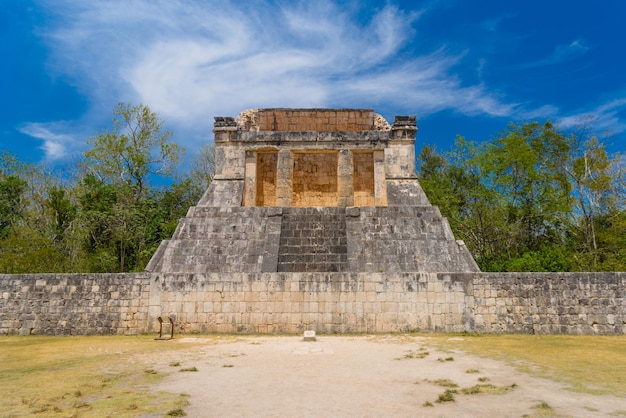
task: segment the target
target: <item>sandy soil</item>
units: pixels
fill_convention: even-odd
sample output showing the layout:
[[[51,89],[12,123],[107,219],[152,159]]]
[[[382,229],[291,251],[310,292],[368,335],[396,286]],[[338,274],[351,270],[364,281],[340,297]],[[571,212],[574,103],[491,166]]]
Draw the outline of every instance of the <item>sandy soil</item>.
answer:
[[[426,338],[401,336],[318,336],[316,342],[305,342],[302,337],[251,337],[224,340],[218,344],[198,344],[198,338],[180,338],[168,343],[184,344],[191,341],[190,349],[173,354],[173,358],[163,360],[157,367],[170,374],[155,390],[189,394],[190,405],[185,409],[189,417],[493,417],[554,416],[587,417],[626,414],[626,399],[607,395],[593,395],[565,390],[563,385],[550,380],[532,377],[500,362],[456,352],[441,352],[430,346]],[[438,403],[437,398],[447,389],[434,382],[440,379],[447,379],[457,384],[457,390],[480,384],[492,384],[505,394],[455,394],[455,401]],[[536,407],[543,401],[552,408],[551,415]],[[179,372],[175,370],[196,366],[198,372]],[[168,365],[178,360],[181,366]]]

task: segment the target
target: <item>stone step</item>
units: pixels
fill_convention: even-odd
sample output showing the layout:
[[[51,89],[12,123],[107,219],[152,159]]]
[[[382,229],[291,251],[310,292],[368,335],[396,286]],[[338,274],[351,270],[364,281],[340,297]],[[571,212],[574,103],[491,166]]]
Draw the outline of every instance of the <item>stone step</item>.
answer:
[[[344,208],[285,208],[283,214],[278,259],[278,272],[340,272],[348,270],[346,221]]]

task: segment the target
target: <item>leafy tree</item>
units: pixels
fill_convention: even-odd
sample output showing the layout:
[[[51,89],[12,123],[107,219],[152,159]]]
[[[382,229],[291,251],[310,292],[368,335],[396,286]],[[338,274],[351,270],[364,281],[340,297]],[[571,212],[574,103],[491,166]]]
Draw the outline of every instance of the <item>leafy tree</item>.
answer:
[[[53,218],[52,231],[54,234],[54,242],[62,242],[65,238],[67,230],[70,226],[72,221],[76,218],[77,212],[77,208],[66,195],[66,190],[56,185],[49,190],[46,202],[47,207],[51,210]]]
[[[544,124],[528,123],[520,126],[512,124],[509,129],[492,140],[479,144],[457,137],[454,150],[445,156],[435,154],[426,146],[420,155],[420,180],[433,204],[440,206],[442,213],[448,218],[456,236],[465,241],[482,270],[529,270],[542,271],[570,264],[567,252],[560,251],[565,242],[566,234],[565,221],[571,209],[571,189],[566,170],[571,147],[569,138],[559,134],[551,123]]]
[[[89,169],[101,179],[107,182],[123,182],[132,186],[137,197],[142,197],[145,190],[148,178],[150,174],[165,176],[172,174],[173,170],[177,165],[183,151],[181,147],[170,141],[172,133],[163,129],[163,121],[149,107],[144,105],[131,106],[120,102],[114,109],[113,129],[97,136],[89,141],[90,148],[85,152]]]
[[[192,167],[189,176],[189,178],[193,179],[193,184],[204,192],[212,181],[215,174],[215,144],[203,144],[195,155],[192,161]]]
[[[557,240],[563,229],[564,215],[570,212],[570,187],[566,172],[566,167],[571,147],[568,138],[558,133],[553,125],[548,122],[541,126],[533,122],[519,126],[512,124],[509,129],[490,143],[480,159],[481,171],[488,185],[496,191],[506,211],[507,222],[512,226],[511,232],[518,234],[515,244],[520,246],[520,251],[533,251],[539,249],[543,243]]]
[[[85,174],[79,186],[80,218],[84,231],[83,240],[90,271],[119,271],[142,270],[147,262],[147,254],[154,251],[162,239],[167,238],[164,233],[171,230],[161,225],[171,222],[158,207],[161,193],[150,186],[149,181],[153,175],[167,176],[172,174],[183,152],[182,148],[170,141],[172,133],[164,129],[162,120],[146,105],[131,106],[120,102],[114,110],[113,129],[91,139],[85,155]]]
[[[25,181],[14,175],[10,175],[6,176],[0,176],[0,236],[6,236],[15,222],[23,215],[22,196],[26,190],[27,183]]]

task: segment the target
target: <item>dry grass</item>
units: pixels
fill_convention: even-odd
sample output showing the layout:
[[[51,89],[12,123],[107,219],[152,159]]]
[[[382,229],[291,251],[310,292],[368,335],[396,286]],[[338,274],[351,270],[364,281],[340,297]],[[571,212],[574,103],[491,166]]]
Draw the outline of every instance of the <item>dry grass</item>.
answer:
[[[443,335],[427,335],[430,341],[447,349],[461,350],[472,354],[504,361],[514,365],[520,370],[534,375],[559,381],[568,384],[570,390],[597,394],[610,393],[619,396],[626,396],[626,336],[580,336],[558,335],[519,335],[463,334],[460,339],[458,334],[453,337]]]
[[[170,342],[154,341],[152,337],[144,336],[123,337],[118,336],[62,337],[48,337],[34,336],[22,337],[0,337],[0,350],[2,357],[0,364],[0,408],[2,417],[49,416],[103,417],[107,416],[126,417],[153,414],[164,415],[170,410],[183,408],[189,403],[184,395],[152,392],[149,387],[166,376],[155,369],[153,360],[167,358],[181,348],[189,348],[188,344],[183,345]]]

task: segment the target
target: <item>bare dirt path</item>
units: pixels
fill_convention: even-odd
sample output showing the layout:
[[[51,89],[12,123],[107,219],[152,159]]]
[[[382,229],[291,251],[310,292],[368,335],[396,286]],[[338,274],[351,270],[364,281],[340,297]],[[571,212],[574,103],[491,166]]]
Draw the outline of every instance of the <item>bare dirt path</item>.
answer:
[[[198,338],[180,338],[175,343],[194,342],[189,349],[175,354],[175,358],[165,360],[157,366],[171,374],[155,389],[190,394],[190,404],[185,410],[190,417],[441,417],[495,417],[556,416],[588,417],[626,414],[626,399],[608,395],[595,395],[568,391],[559,383],[530,376],[500,362],[456,352],[442,352],[429,345],[426,337],[392,336],[318,336],[316,342],[304,342],[302,337],[238,337],[215,344],[198,344]],[[445,384],[457,384],[454,402],[435,402],[446,389]],[[482,389],[493,393],[462,394],[461,389],[474,387],[487,384]],[[197,372],[171,372],[175,369],[198,368]]]

